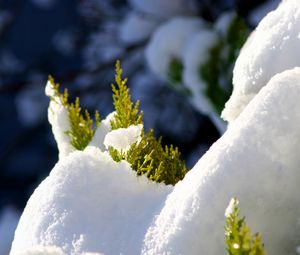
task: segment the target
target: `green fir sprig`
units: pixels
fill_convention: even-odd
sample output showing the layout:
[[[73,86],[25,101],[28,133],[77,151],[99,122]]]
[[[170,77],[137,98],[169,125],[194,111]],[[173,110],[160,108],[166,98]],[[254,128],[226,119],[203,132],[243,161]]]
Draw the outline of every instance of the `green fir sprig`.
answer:
[[[128,80],[126,77],[123,81],[122,76],[122,70],[120,66],[120,62],[119,59],[116,63],[115,68],[116,72],[115,79],[116,84],[112,84],[113,99],[113,103],[116,113],[116,114],[111,122],[112,129],[125,128],[129,127],[131,125],[137,125],[143,123],[143,113],[139,111],[139,100],[135,104],[131,101],[131,97],[129,92],[129,88],[126,85]]]
[[[83,150],[89,143],[92,139],[97,128],[100,123],[100,114],[96,111],[94,115],[94,121],[87,110],[83,110],[80,106],[80,100],[77,96],[75,103],[69,103],[68,98],[69,97],[67,88],[63,93],[60,93],[59,88],[59,84],[55,82],[53,78],[49,75],[48,79],[54,91],[54,96],[51,97],[51,100],[53,100],[67,108],[70,125],[70,130],[66,131],[66,133],[70,138],[71,144],[75,149],[79,150]]]
[[[183,178],[187,171],[185,164],[180,158],[180,151],[172,146],[162,146],[161,138],[156,139],[154,135],[154,131],[150,129],[147,133],[142,129],[141,137],[141,141],[132,145],[130,149],[125,153],[112,148],[109,149],[111,157],[116,161],[126,160],[131,166],[134,171],[136,171],[137,175],[146,175],[151,180],[157,182],[161,182],[174,185]],[[116,113],[113,120],[111,122],[112,129],[122,128],[126,128],[132,125],[144,124],[142,114],[139,110],[139,102],[134,104],[131,100],[129,93],[129,90],[126,85],[127,79],[122,80],[122,71],[119,60],[116,64],[116,75],[115,77],[116,85],[112,84],[113,94],[113,101]]]
[[[249,227],[245,221],[245,217],[241,218],[240,215],[240,210],[238,207],[238,200],[234,198],[229,205],[232,208],[229,208],[230,212],[226,215],[225,238],[226,243],[227,247],[227,255],[266,255],[263,243],[261,237],[258,233],[253,236]]]

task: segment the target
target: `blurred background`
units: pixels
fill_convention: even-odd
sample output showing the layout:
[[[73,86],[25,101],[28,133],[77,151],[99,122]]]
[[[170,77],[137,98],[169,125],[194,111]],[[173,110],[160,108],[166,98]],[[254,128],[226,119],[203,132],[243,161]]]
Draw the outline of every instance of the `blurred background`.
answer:
[[[280,0],[89,0],[1,0],[0,5],[0,210],[0,255],[7,255],[19,217],[29,197],[37,186],[48,174],[58,160],[58,150],[47,119],[48,98],[43,93],[49,73],[64,87],[68,88],[72,98],[79,96],[83,107],[93,111],[98,109],[102,119],[113,110],[112,103],[111,84],[114,78],[114,66],[116,59],[120,59],[124,75],[128,77],[132,98],[141,101],[140,108],[144,111],[145,129],[154,128],[156,136],[163,136],[163,143],[177,145],[190,169],[210,146],[226,130],[226,124],[219,117],[222,109],[232,90],[231,79],[235,60],[247,37],[266,13],[276,8]]]

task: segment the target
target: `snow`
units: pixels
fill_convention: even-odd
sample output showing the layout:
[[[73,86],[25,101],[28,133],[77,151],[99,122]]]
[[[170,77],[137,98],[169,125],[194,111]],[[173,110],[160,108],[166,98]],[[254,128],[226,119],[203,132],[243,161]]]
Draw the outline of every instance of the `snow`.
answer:
[[[237,119],[231,125],[227,131],[198,162],[192,170],[188,172],[184,179],[176,185],[173,191],[168,197],[162,210],[148,231],[144,243],[143,254],[200,254],[210,255],[221,254],[225,252],[224,233],[224,226],[225,222],[224,211],[231,197],[237,197],[240,202],[240,207],[252,231],[261,233],[268,253],[273,255],[294,254],[300,237],[300,227],[298,223],[300,198],[298,191],[300,178],[299,169],[300,160],[299,156],[300,144],[300,67],[274,76],[250,103]]]
[[[48,120],[52,127],[52,131],[58,146],[59,154],[59,159],[65,157],[74,150],[73,146],[71,145],[69,136],[65,133],[70,130],[71,130],[69,120],[68,114],[68,110],[62,104],[60,98],[55,96],[55,93],[51,83],[48,80],[45,90],[46,95],[53,98],[50,102],[48,110]]]
[[[233,197],[230,201],[228,206],[225,211],[225,217],[227,217],[227,218],[234,212],[234,208],[235,204],[238,205],[239,201],[234,198]]]
[[[106,135],[104,139],[104,145],[108,150],[111,146],[112,147],[117,150],[125,153],[129,150],[132,145],[136,143],[138,144],[141,140],[141,136],[143,128],[143,127],[142,123],[138,125],[132,125],[127,128],[121,128],[114,130],[113,130]]]
[[[0,215],[0,254],[2,255],[6,255],[9,253],[13,239],[14,236],[14,232],[17,226],[19,220],[20,214],[17,210],[12,207],[6,206],[2,211]]]
[[[233,80],[234,90],[232,95],[226,105],[221,117],[230,122],[231,122],[242,112],[245,107],[260,90],[274,75],[283,71],[300,65],[300,59],[299,55],[300,49],[300,7],[299,0],[290,0],[282,2],[276,10],[268,14],[260,23],[257,28],[248,39],[239,56],[236,62],[233,74]]]
[[[98,252],[106,254],[139,254],[146,231],[155,216],[160,210],[166,197],[171,192],[172,187],[151,182],[144,176],[138,177],[130,167],[128,163],[123,161],[118,163],[113,161],[107,152],[103,152],[95,147],[89,146],[83,151],[76,151],[59,161],[46,179],[37,188],[29,200],[18,225],[10,255],[17,255],[22,251],[36,245],[60,247],[66,254],[80,254],[84,252]]]
[[[201,19],[192,17],[176,17],[162,24],[153,34],[150,41],[145,50],[146,59],[149,66],[152,71],[162,79],[166,79],[169,68],[170,61],[175,58],[182,60],[184,53],[184,49],[185,45],[193,34],[194,34],[204,28],[204,24]]]
[[[53,246],[35,246],[31,248],[30,248],[25,251],[21,252],[20,255],[65,255],[61,249],[57,247]]]
[[[133,45],[148,39],[152,33],[159,24],[161,21],[160,19],[156,19],[151,16],[141,13],[134,11],[132,11],[128,13],[128,14],[122,22],[121,22],[119,34],[120,40],[127,45]]]
[[[130,4],[136,9],[140,11],[160,17],[165,18],[170,18],[173,16],[180,15],[184,15],[195,14],[196,10],[196,4],[194,0],[163,0],[165,1],[157,0],[129,0]]]
[[[18,255],[66,255],[60,248],[53,246],[34,246],[22,252]],[[103,254],[97,253],[93,253],[87,252],[89,253],[81,253],[81,255],[101,255]]]
[[[105,150],[104,141],[104,140],[106,136],[111,130],[111,121],[113,120],[116,113],[117,112],[113,112],[109,114],[108,114],[106,118],[100,122],[100,124],[97,128],[96,132],[95,132],[94,136],[89,144],[91,146],[97,147],[104,151]]]

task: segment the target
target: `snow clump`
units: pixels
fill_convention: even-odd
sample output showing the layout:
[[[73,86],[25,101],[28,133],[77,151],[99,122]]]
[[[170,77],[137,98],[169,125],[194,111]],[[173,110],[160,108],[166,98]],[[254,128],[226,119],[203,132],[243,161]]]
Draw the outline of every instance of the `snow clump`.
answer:
[[[262,89],[225,133],[210,149],[186,175],[184,179],[176,185],[172,193],[168,196],[164,207],[146,235],[143,254],[197,254],[202,253],[208,255],[223,254],[226,248],[224,241],[224,210],[232,197],[238,198],[248,223],[255,232],[259,232],[263,237],[268,254],[279,255],[284,254],[288,255],[294,254],[300,238],[300,227],[297,223],[299,216],[298,206],[300,202],[298,191],[300,179],[299,167],[300,161],[299,155],[300,147],[300,68],[296,68],[274,76],[266,86]]]
[[[143,127],[142,123],[138,125],[132,125],[127,128],[121,128],[114,130],[110,132],[105,136],[104,143],[105,146],[108,150],[111,146],[112,147],[118,151],[127,152],[133,144],[137,143],[138,144],[141,140],[141,136],[143,128]]]

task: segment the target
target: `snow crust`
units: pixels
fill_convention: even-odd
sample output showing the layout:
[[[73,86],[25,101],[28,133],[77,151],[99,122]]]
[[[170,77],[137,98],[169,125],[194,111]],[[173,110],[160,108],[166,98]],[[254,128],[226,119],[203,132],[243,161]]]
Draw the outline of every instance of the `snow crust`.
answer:
[[[143,128],[143,127],[142,123],[138,125],[132,125],[127,128],[121,128],[114,130],[110,132],[105,136],[104,143],[104,144],[107,150],[110,146],[117,150],[123,152],[127,152],[133,144],[138,143],[140,142],[142,137],[141,136]]]
[[[259,24],[257,28],[248,39],[241,52],[236,62],[233,74],[233,82],[234,88],[232,96],[226,104],[222,117],[227,121],[231,122],[242,112],[245,107],[260,90],[276,74],[294,67],[300,66],[300,0],[289,0],[283,1],[275,11],[269,13]]]
[[[162,79],[166,79],[169,68],[170,61],[175,58],[182,60],[184,53],[184,48],[190,37],[199,31],[204,28],[204,23],[201,19],[197,18],[189,17],[175,17],[160,26],[153,34],[149,43],[146,48],[145,53],[147,62],[151,70]]]
[[[77,151],[70,154],[58,162],[48,177],[37,188],[29,200],[17,228],[10,255],[18,255],[23,251],[37,245],[59,247],[67,254],[80,254],[84,252],[100,252],[106,254],[139,254],[141,249],[144,236],[153,218],[160,210],[167,195],[171,192],[172,187],[151,182],[144,176],[137,177],[127,162],[114,162],[107,152],[102,152],[97,148],[90,146],[84,151]]]
[[[52,127],[52,131],[58,146],[59,154],[59,160],[65,157],[74,150],[69,137],[69,136],[65,133],[71,129],[70,126],[67,108],[63,106],[60,100],[60,98],[55,96],[55,93],[51,83],[48,80],[45,90],[46,95],[54,99],[50,101],[48,109],[48,120]]]
[[[266,86],[262,89],[225,133],[199,161],[183,180],[176,185],[172,193],[168,197],[164,207],[146,235],[143,254],[200,254],[210,255],[221,254],[225,252],[224,235],[224,227],[225,221],[224,212],[229,200],[233,197],[237,197],[240,201],[240,207],[247,220],[253,232],[260,232],[263,237],[268,254],[278,255],[285,254],[294,254],[300,237],[300,231],[298,222],[300,198],[298,194],[300,177],[299,167],[300,163],[299,153],[300,147],[300,68],[296,68],[274,76]]]

